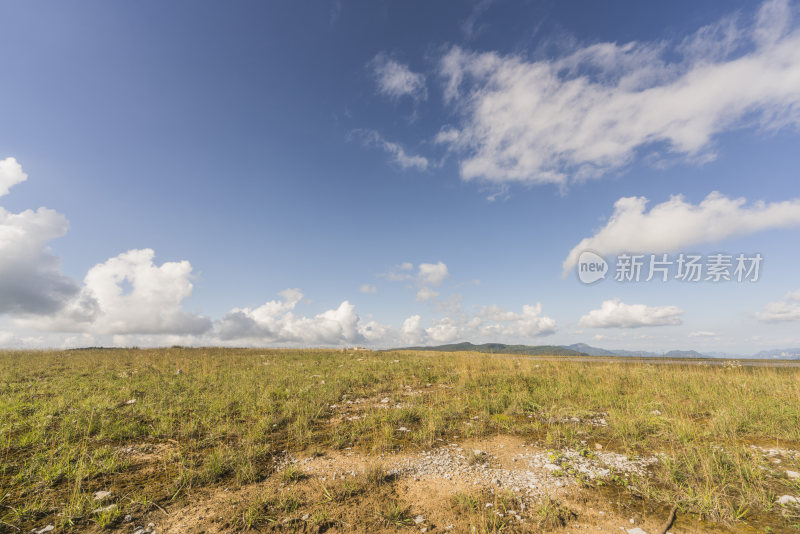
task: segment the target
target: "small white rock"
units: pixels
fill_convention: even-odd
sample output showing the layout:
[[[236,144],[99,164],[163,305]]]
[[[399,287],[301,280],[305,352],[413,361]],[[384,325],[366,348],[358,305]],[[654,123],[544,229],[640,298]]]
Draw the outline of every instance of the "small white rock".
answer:
[[[112,494],[108,491],[98,491],[93,494],[93,496],[95,501],[101,501],[109,497]]]
[[[91,512],[94,514],[98,514],[106,512],[110,512],[116,508],[116,504],[110,504],[110,505],[100,508],[95,509]]]
[[[793,471],[787,470],[786,473],[787,477],[794,480],[799,479],[800,479],[800,472]]]
[[[784,495],[779,498],[777,502],[782,505],[800,505],[800,498],[794,496],[788,495]]]

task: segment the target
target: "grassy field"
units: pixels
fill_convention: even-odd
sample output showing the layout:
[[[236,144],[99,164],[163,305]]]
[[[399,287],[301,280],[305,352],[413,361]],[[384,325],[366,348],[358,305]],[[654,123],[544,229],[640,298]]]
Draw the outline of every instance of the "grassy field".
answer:
[[[800,369],[792,368],[652,364],[643,359],[632,363],[571,361],[519,356],[455,353],[296,350],[174,349],[150,350],[99,350],[0,353],[0,532],[25,532],[51,524],[59,531],[131,531],[152,522],[158,532],[221,532],[250,530],[312,532],[438,531],[513,532],[570,530],[576,523],[602,531],[636,514],[651,524],[677,504],[679,517],[673,531],[800,532],[800,508],[777,503],[780,495],[800,496],[800,481],[790,476],[800,463]],[[442,487],[434,508],[425,503],[439,483],[428,478],[415,490],[415,479],[391,473],[390,465],[397,458],[411,459],[446,446],[471,443],[546,452],[556,459],[573,450],[588,458],[601,449],[631,458],[656,456],[645,474],[620,476],[616,473],[589,479],[565,467],[565,489],[538,500],[514,521],[501,511],[520,507],[514,491],[479,484]],[[356,466],[346,480],[311,468],[327,460],[334,467],[345,460]],[[600,508],[607,511],[607,523],[598,522]],[[95,500],[97,491],[110,491],[108,498]]]

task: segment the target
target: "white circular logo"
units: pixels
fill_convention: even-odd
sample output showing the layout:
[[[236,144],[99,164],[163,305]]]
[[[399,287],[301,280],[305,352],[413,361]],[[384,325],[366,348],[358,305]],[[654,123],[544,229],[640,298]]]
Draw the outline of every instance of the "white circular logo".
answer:
[[[603,257],[592,251],[585,251],[580,254],[577,266],[577,272],[579,280],[585,284],[591,284],[605,278],[608,271],[608,264]]]

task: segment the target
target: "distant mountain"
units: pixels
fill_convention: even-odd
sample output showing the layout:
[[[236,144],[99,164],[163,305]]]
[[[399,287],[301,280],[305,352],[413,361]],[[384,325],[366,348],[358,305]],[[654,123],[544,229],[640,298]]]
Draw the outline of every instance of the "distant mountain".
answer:
[[[620,350],[609,350],[590,346],[583,343],[578,343],[563,347],[568,349],[584,353],[588,355],[597,356],[622,356],[645,357],[656,357],[661,356],[661,354],[652,352],[642,351]]]
[[[672,358],[743,358],[778,359],[800,359],[800,348],[764,350],[752,356],[734,355],[718,352],[701,353],[694,350],[674,350],[664,353],[630,350],[613,350],[594,347],[584,343],[578,343],[565,346],[543,345],[532,346],[528,345],[513,345],[498,343],[473,344],[469,342],[458,343],[435,346],[422,346],[402,348],[393,350],[439,351],[444,352],[471,351],[475,352],[532,355],[577,356],[663,357]]]
[[[800,358],[800,348],[792,348],[788,349],[774,349],[762,351],[753,356],[757,358],[770,359],[796,359]]]
[[[677,358],[707,358],[707,356],[693,350],[672,350],[664,354],[664,357]]]
[[[568,346],[564,346],[564,348],[582,353],[593,356],[610,356],[614,355],[614,352],[599,348],[590,346],[584,343],[576,343]]]
[[[474,352],[491,353],[512,354],[535,355],[580,356],[586,356],[587,354],[582,352],[559,346],[545,345],[534,346],[522,345],[510,345],[498,343],[488,343],[477,345],[467,342],[441,345],[437,346],[411,347],[396,349],[395,350],[439,351],[444,352],[470,351]]]

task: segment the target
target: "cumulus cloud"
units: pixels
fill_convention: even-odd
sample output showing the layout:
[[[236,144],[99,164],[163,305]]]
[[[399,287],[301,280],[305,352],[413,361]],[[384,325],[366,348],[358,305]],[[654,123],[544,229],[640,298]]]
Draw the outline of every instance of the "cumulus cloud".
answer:
[[[448,267],[442,262],[440,261],[435,264],[423,263],[418,266],[418,278],[420,283],[434,286],[438,286],[449,276]]]
[[[495,305],[482,307],[477,314],[457,314],[453,316],[446,316],[436,321],[430,326],[421,331],[419,317],[413,322],[418,342],[434,343],[447,343],[458,340],[488,340],[492,341],[507,340],[523,340],[550,335],[556,332],[556,321],[548,316],[543,315],[541,303],[533,305],[523,305],[521,313],[510,311]]]
[[[390,337],[394,337],[391,327],[379,323],[375,321],[371,321],[359,326],[359,332],[367,343],[386,343]]]
[[[648,200],[643,197],[622,197],[614,204],[614,212],[608,222],[591,237],[584,239],[570,251],[563,263],[564,273],[576,265],[581,251],[591,250],[601,254],[616,254],[621,252],[662,253],[673,252],[685,247],[717,241],[732,236],[749,234],[768,229],[800,225],[800,200],[767,203],[757,202],[748,205],[745,198],[731,199],[717,192],[713,192],[697,205],[689,204],[682,195],[673,196],[667,201],[652,207],[649,212],[645,211]]]
[[[681,316],[684,312],[675,306],[648,306],[641,304],[628,305],[617,299],[603,301],[600,309],[590,311],[579,320],[579,326],[594,328],[608,328],[612,327],[631,328],[650,326],[678,325],[682,323]]]
[[[757,317],[761,322],[771,323],[795,321],[800,321],[800,290],[788,293],[782,300],[769,303],[764,307],[763,311],[757,313]]]
[[[42,208],[14,213],[0,207],[0,314],[52,313],[58,310],[78,292],[79,286],[75,281],[61,273],[61,263],[59,258],[50,252],[49,242],[64,235],[69,226],[66,218],[52,209]],[[6,158],[0,162],[0,196],[7,194],[10,187],[25,180],[27,176],[14,158]]]
[[[386,337],[389,332],[388,328],[373,322],[362,325],[353,305],[347,301],[342,302],[338,308],[328,310],[312,317],[295,315],[294,310],[303,295],[298,289],[288,289],[280,293],[282,299],[270,301],[257,308],[237,308],[232,310],[221,319],[217,326],[217,332],[221,340],[261,344],[332,345],[359,343],[366,341],[376,342]]]
[[[210,320],[182,310],[181,303],[192,293],[191,266],[188,262],[169,262],[156,267],[153,262],[154,253],[151,249],[129,251],[89,269],[82,285],[61,273],[60,259],[51,253],[47,243],[67,233],[68,219],[53,210],[42,208],[14,214],[0,207],[0,314],[10,314],[17,327],[56,332],[79,332],[97,334],[197,334],[207,331],[211,325]],[[8,192],[8,188],[25,180],[27,176],[13,157],[0,161],[0,197]]]
[[[18,163],[16,159],[12,157],[8,157],[0,161],[0,197],[8,194],[11,187],[26,180],[27,178],[27,174],[23,172],[22,166]]]
[[[425,330],[426,335],[429,342],[438,343],[448,343],[456,340],[460,338],[462,329],[456,324],[454,320],[448,317],[446,317],[437,321],[430,327]]]
[[[481,309],[481,318],[486,319],[486,323],[480,322],[480,332],[483,336],[492,337],[492,336],[526,338],[550,335],[556,331],[556,321],[549,317],[542,315],[542,305],[538,303],[534,305],[523,305],[521,313],[511,312],[497,306],[489,306]]]
[[[0,206],[0,313],[52,313],[59,309],[78,292],[79,287],[75,281],[61,273],[61,263],[59,258],[51,253],[48,246],[49,242],[64,235],[69,227],[65,217],[51,209],[26,210],[20,213],[11,213]]]
[[[377,293],[377,288],[373,285],[369,284],[365,284],[360,287],[360,292],[366,294],[373,294]]]
[[[166,262],[159,266],[154,263],[155,252],[151,249],[129,250],[92,267],[84,278],[84,283],[79,293],[56,314],[43,316],[20,318],[18,324],[44,330],[116,335],[143,334],[200,335],[211,329],[211,319],[182,310],[182,302],[192,295],[192,266],[188,261]]]
[[[575,49],[561,58],[534,61],[518,56],[505,56],[493,52],[475,53],[454,46],[442,58],[439,70],[445,82],[445,97],[462,116],[460,124],[442,129],[437,139],[461,155],[460,172],[464,180],[478,179],[497,184],[512,182],[565,185],[621,169],[641,154],[660,162],[666,153],[669,157],[701,162],[713,158],[713,141],[718,134],[751,125],[767,131],[800,124],[800,32],[791,23],[791,12],[787,0],[770,0],[762,5],[754,21],[742,24],[734,17],[727,17],[676,43],[599,43]]]
[[[425,332],[421,322],[422,320],[420,315],[414,315],[405,319],[400,329],[401,339],[405,342],[411,344],[420,343],[424,338]]]
[[[427,170],[430,164],[428,159],[422,156],[410,154],[398,143],[388,141],[376,131],[365,129],[352,132],[356,135],[361,137],[366,146],[375,146],[380,148],[390,155],[393,162],[403,170],[414,169],[422,171]]]
[[[394,99],[398,99],[404,96],[408,96],[416,100],[425,100],[427,96],[425,78],[422,74],[412,72],[407,65],[401,64],[380,52],[370,63],[380,93]]]

